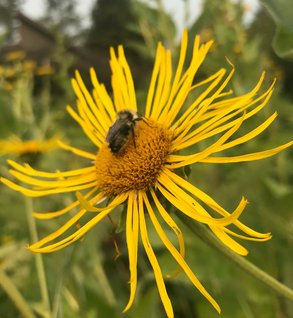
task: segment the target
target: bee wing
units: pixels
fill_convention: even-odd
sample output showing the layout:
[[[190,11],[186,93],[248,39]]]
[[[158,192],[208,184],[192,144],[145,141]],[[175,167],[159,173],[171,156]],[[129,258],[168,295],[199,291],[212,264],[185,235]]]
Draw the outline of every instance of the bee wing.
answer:
[[[120,119],[116,121],[110,128],[105,139],[106,142],[109,143],[110,143],[114,140],[121,130],[125,125],[128,121],[127,119]]]

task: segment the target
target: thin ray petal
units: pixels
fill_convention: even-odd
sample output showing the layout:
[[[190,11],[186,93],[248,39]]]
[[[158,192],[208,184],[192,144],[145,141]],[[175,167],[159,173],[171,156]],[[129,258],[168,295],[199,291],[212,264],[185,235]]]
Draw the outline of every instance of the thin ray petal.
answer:
[[[145,193],[143,193],[143,199],[147,207],[147,209],[153,224],[156,230],[162,241],[167,248],[175,259],[180,265],[183,269],[187,275],[188,277],[197,288],[210,302],[220,314],[221,310],[219,306],[216,302],[205,289],[195,276],[189,267],[184,260],[184,259],[172,244],[167,237],[159,223],[152,209]]]
[[[66,108],[69,113],[80,125],[85,133],[94,144],[99,148],[101,148],[103,141],[102,137],[101,135],[100,139],[96,137],[86,124],[78,115],[70,106],[67,106]]]
[[[148,238],[146,225],[144,213],[143,204],[142,192],[139,192],[139,218],[141,237],[144,247],[154,272],[157,285],[161,299],[168,317],[169,318],[173,318],[174,316],[172,305],[168,295],[166,289],[161,270],[156,257],[150,243]]]
[[[183,188],[198,198],[213,209],[223,216],[229,216],[230,214],[218,204],[209,196],[205,193],[187,181],[165,168],[164,172],[173,181],[179,186]],[[253,236],[264,239],[270,237],[270,233],[260,233],[253,230],[249,228],[243,224],[238,220],[237,219],[234,223],[237,227],[247,234]],[[162,178],[161,183],[165,184],[166,182],[164,179],[164,174],[162,174],[161,177]]]
[[[101,118],[102,117],[99,111],[97,106],[94,101],[92,97],[88,91],[78,71],[75,72],[77,83],[82,92],[85,99],[79,99],[80,101],[81,108],[82,108],[84,112],[84,116],[82,116],[83,119],[87,118],[100,133],[100,134],[104,135],[105,131],[101,124],[102,121]],[[80,93],[79,96],[81,95]]]
[[[1,181],[9,187],[24,194],[24,195],[32,197],[38,197],[52,194],[68,192],[73,192],[85,189],[91,188],[97,186],[97,181],[92,182],[85,185],[71,187],[54,189],[46,190],[42,191],[38,190],[39,191],[27,189],[17,185],[10,181],[4,178],[1,178]]]
[[[137,105],[136,100],[135,89],[133,80],[132,76],[131,71],[127,62],[124,54],[124,50],[122,45],[119,45],[118,50],[119,57],[119,61],[125,73],[125,77],[127,84],[129,97],[130,99],[130,103],[129,107],[134,110],[137,111]]]
[[[183,160],[180,162],[172,165],[172,169],[180,168],[181,167],[192,164],[203,159],[204,158],[215,152],[217,152],[217,149],[229,138],[238,130],[242,123],[244,119],[246,113],[244,113],[244,115],[240,118],[238,120],[234,127],[232,128],[222,136],[219,140],[203,151],[197,154],[188,156],[179,156],[177,157],[182,157]]]
[[[212,226],[210,224],[210,227],[213,232],[222,242],[222,243],[228,247],[236,253],[243,256],[246,256],[248,253],[247,249],[246,249],[234,240],[229,236],[227,235],[223,229],[223,228]]]
[[[43,247],[37,248],[33,247],[34,244],[26,248],[29,250],[35,253],[48,253],[56,251],[61,249],[71,244],[79,239],[94,226],[108,214],[113,210],[111,208],[107,208],[96,216],[73,234],[64,239],[59,242]]]
[[[9,170],[10,173],[19,180],[31,185],[54,188],[63,187],[67,187],[72,186],[79,185],[90,182],[96,180],[96,176],[95,172],[91,172],[90,174],[80,176],[76,178],[67,180],[51,181],[45,181],[29,177],[17,171],[13,170]]]
[[[289,147],[293,144],[293,141],[283,145],[272,149],[260,152],[253,153],[240,156],[228,157],[209,157],[199,160],[199,162],[218,163],[233,163],[238,162],[253,161],[263,159],[272,156],[285,149]]]
[[[104,85],[103,84],[99,84],[96,74],[93,68],[90,68],[90,72],[91,80],[100,99],[110,116],[112,120],[112,122],[115,118],[115,112],[114,108],[113,103],[106,90]]]
[[[167,191],[158,183],[158,188],[165,198],[177,208],[185,214],[197,221],[203,223],[210,225],[219,226],[226,226],[232,223],[240,216],[244,209],[248,201],[242,200],[237,209],[229,216],[221,218],[215,218],[211,217],[205,209],[193,199],[191,197],[189,200],[191,203],[182,199],[182,197],[179,199],[174,196],[179,194],[177,192],[172,195]],[[186,194],[185,195],[186,197],[190,197]],[[164,185],[168,187],[165,183]]]
[[[96,160],[96,155],[86,152],[70,146],[63,143],[59,140],[58,143],[58,145],[64,149],[68,150],[76,154],[77,155],[88,158],[94,160]]]
[[[130,282],[130,296],[129,301],[127,305],[123,311],[123,313],[129,309],[133,303],[135,293],[137,285],[137,260],[138,238],[138,202],[133,200],[135,193],[130,193],[128,200],[128,204],[126,224],[126,236],[129,258],[130,279],[129,284]]]
[[[223,228],[224,231],[230,235],[240,238],[245,240],[254,241],[262,242],[270,240],[272,237],[271,233],[267,233],[270,234],[266,237],[262,238],[249,237],[241,235],[238,234],[226,228]]]
[[[152,74],[150,85],[148,92],[147,101],[146,103],[145,114],[146,117],[149,117],[151,112],[151,108],[153,100],[155,88],[156,83],[159,72],[161,60],[162,58],[162,45],[160,41],[158,44],[155,62]]]
[[[38,242],[33,244],[29,247],[29,249],[35,252],[40,251],[44,251],[44,250],[38,250],[40,247],[51,241],[55,239],[61,235],[68,229],[73,225],[87,212],[85,209],[82,209],[74,216],[59,229],[53,233],[44,238]],[[121,196],[117,196],[113,201],[112,204],[114,205],[118,202],[124,202],[127,198],[127,194],[125,194]],[[97,196],[90,200],[90,203],[93,204],[98,200],[104,195],[100,192]],[[53,248],[60,245],[51,244],[50,247]],[[49,252],[51,248],[45,248],[45,251],[46,251]],[[100,215],[106,211],[110,212],[110,210],[106,210],[97,215]],[[75,237],[74,234],[68,239],[71,239],[71,237]],[[65,239],[66,240],[69,238]],[[65,240],[61,241],[62,242]]]
[[[7,160],[8,163],[14,168],[28,175],[41,177],[48,178],[53,178],[68,177],[73,176],[84,175],[92,172],[95,171],[95,167],[93,166],[85,168],[79,169],[63,172],[54,173],[46,172],[39,171],[34,169],[27,164],[25,164],[25,167],[11,160]]]
[[[100,212],[106,208],[96,208],[86,200],[84,196],[79,192],[76,192],[76,196],[78,200],[83,208],[90,212]],[[114,208],[124,202],[122,201],[124,197],[124,201],[127,197],[126,198],[125,194],[122,194],[121,196],[120,194],[120,199],[121,200],[117,201],[114,199],[112,203],[107,206],[108,207],[112,207]],[[115,204],[114,202],[115,200]],[[127,195],[128,197],[128,194]],[[94,203],[95,205],[95,202]]]
[[[160,203],[153,189],[151,188],[150,187],[150,191],[155,203],[158,210],[165,221],[170,227],[173,230],[177,237],[179,242],[180,252],[181,257],[184,259],[185,255],[185,246],[184,242],[183,235],[180,229]],[[172,278],[179,274],[181,270],[181,266],[179,264],[173,274],[169,275],[167,275],[167,277]]]
[[[56,217],[57,217],[66,213],[75,207],[81,204],[80,203],[78,200],[73,203],[69,205],[65,208],[61,210],[55,212],[37,213],[36,214],[34,211],[33,216],[39,219],[50,219]],[[94,188],[85,195],[84,197],[87,198],[89,197],[98,190],[99,186],[97,186]],[[101,193],[96,197],[95,197],[98,202],[103,196],[103,194]]]

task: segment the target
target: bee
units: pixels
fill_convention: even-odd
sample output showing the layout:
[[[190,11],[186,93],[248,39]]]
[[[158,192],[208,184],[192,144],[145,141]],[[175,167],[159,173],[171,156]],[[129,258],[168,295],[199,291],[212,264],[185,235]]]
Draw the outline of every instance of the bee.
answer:
[[[119,112],[118,112],[116,116],[116,120],[109,129],[109,130],[106,136],[105,141],[108,143],[109,147],[114,154],[118,153],[127,143],[132,135],[133,143],[136,149],[135,138],[135,131],[137,127],[139,121],[143,121],[147,124],[144,119],[145,117],[133,110],[129,109],[125,109]]]

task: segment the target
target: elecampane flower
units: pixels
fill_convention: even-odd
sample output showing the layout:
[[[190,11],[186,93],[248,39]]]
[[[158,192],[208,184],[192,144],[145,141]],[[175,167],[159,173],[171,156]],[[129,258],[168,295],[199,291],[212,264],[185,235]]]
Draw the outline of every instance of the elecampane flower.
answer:
[[[36,197],[59,193],[76,191],[77,201],[59,211],[47,213],[33,213],[36,218],[47,219],[59,216],[80,205],[81,210],[57,231],[27,248],[36,253],[46,253],[56,251],[82,238],[85,233],[119,205],[123,202],[127,202],[126,237],[129,257],[130,279],[130,298],[124,312],[132,305],[137,284],[137,256],[139,233],[144,247],[153,269],[160,296],[168,317],[174,317],[172,306],[168,296],[160,267],[149,241],[145,216],[146,211],[153,225],[166,247],[178,263],[178,267],[169,277],[175,277],[182,268],[191,281],[220,313],[220,307],[201,284],[184,260],[185,252],[184,242],[181,230],[160,202],[159,195],[163,195],[176,208],[193,219],[208,225],[217,237],[232,250],[241,255],[245,255],[249,252],[231,237],[236,237],[249,240],[265,241],[271,238],[270,233],[259,233],[242,224],[238,219],[248,202],[243,197],[234,212],[230,213],[223,208],[208,195],[176,174],[176,169],[199,162],[217,163],[251,161],[269,157],[290,146],[292,142],[270,150],[233,157],[217,157],[212,155],[243,143],[257,136],[269,126],[276,117],[276,112],[257,128],[242,136],[231,141],[227,141],[246,120],[257,113],[265,106],[273,91],[273,84],[262,96],[256,96],[263,80],[264,74],[251,92],[243,96],[217,101],[221,97],[231,94],[223,92],[234,71],[234,67],[228,76],[224,78],[226,70],[222,69],[204,81],[193,86],[194,77],[213,42],[200,45],[199,37],[195,38],[192,60],[187,70],[183,73],[187,43],[187,32],[184,31],[178,65],[173,77],[170,52],[159,43],[145,109],[145,119],[139,122],[134,144],[131,137],[124,148],[116,154],[112,153],[104,139],[117,113],[126,109],[137,111],[136,95],[130,69],[126,61],[122,45],[118,49],[118,57],[112,48],[110,49],[114,103],[108,95],[104,85],[99,83],[94,70],[90,70],[91,78],[94,88],[92,96],[87,90],[78,72],[72,83],[78,98],[77,102],[78,114],[68,105],[67,110],[81,126],[86,134],[98,148],[97,155],[83,151],[59,142],[61,147],[95,162],[88,167],[64,172],[48,173],[35,170],[27,164],[23,166],[9,160],[15,170],[11,170],[12,175],[23,182],[38,188],[30,189],[24,188],[5,179],[1,179],[6,185],[28,196]],[[202,151],[188,155],[172,154],[222,132],[217,141]],[[79,220],[87,211],[98,213],[92,219],[73,234],[56,243],[51,243]],[[179,113],[190,91],[204,84],[209,86],[197,98],[181,116]],[[179,249],[174,247],[164,232],[157,218],[158,213],[171,228],[178,238]],[[198,201],[203,202],[222,217],[214,218]],[[239,235],[226,227],[232,223],[246,235]],[[105,207],[96,206],[106,198],[112,198],[111,203]],[[87,193],[83,195],[78,191],[87,189]]]
[[[39,139],[35,140],[30,140],[22,141],[19,137],[15,135],[11,135],[7,140],[0,140],[0,155],[11,154],[17,155],[34,154],[44,153],[49,151],[59,146],[58,145],[57,142],[60,137],[59,135],[54,136],[48,140],[43,140]]]

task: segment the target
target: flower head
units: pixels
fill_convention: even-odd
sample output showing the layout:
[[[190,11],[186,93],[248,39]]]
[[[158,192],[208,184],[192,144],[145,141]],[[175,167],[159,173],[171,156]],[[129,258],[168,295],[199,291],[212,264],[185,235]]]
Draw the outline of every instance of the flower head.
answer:
[[[159,195],[163,196],[180,211],[196,221],[207,224],[217,237],[232,250],[241,255],[245,255],[249,252],[231,237],[235,236],[246,240],[265,241],[271,238],[270,233],[259,233],[242,224],[238,219],[248,202],[243,197],[234,212],[230,213],[223,208],[208,195],[178,175],[176,169],[199,162],[217,163],[251,161],[269,157],[290,146],[292,142],[270,150],[233,157],[217,157],[212,155],[243,143],[255,137],[267,128],[276,117],[276,113],[255,129],[242,136],[231,141],[227,141],[239,128],[245,120],[254,115],[265,106],[273,91],[273,85],[261,96],[256,96],[264,77],[264,73],[251,93],[241,96],[219,101],[218,98],[231,94],[223,91],[234,71],[234,66],[228,76],[224,78],[226,71],[222,69],[204,81],[193,86],[194,77],[213,42],[200,45],[199,36],[195,39],[192,60],[187,70],[183,73],[187,43],[187,32],[184,31],[181,47],[180,57],[175,75],[172,75],[171,54],[159,43],[143,119],[137,123],[121,151],[114,154],[104,140],[119,111],[129,109],[137,113],[136,95],[130,69],[126,61],[122,46],[119,47],[117,57],[112,47],[110,51],[114,102],[109,96],[104,85],[99,83],[94,70],[89,70],[94,88],[92,96],[87,90],[78,72],[72,84],[78,98],[77,102],[78,114],[68,105],[67,110],[79,124],[98,149],[95,155],[58,142],[60,146],[95,163],[86,168],[64,172],[48,173],[35,170],[28,165],[22,166],[9,160],[14,170],[10,172],[20,180],[38,188],[33,189],[25,188],[15,184],[6,179],[1,179],[5,184],[26,195],[34,197],[66,192],[76,191],[77,201],[60,211],[45,213],[34,213],[36,218],[47,219],[59,216],[80,205],[80,211],[58,230],[40,241],[27,248],[35,253],[46,253],[56,251],[78,240],[91,228],[123,202],[127,202],[126,237],[129,256],[130,280],[130,299],[124,311],[128,310],[133,302],[137,281],[137,255],[139,231],[144,248],[153,268],[159,292],[168,317],[174,316],[159,264],[149,241],[145,216],[146,211],[153,225],[166,247],[178,263],[178,267],[169,277],[174,277],[183,269],[191,281],[220,313],[220,307],[201,284],[184,260],[185,252],[184,242],[181,230],[159,200]],[[73,234],[56,243],[50,243],[78,221],[87,212],[99,212],[92,219]],[[202,151],[188,155],[173,154],[178,151],[221,133],[217,141]],[[178,239],[179,249],[174,247],[162,229],[156,214],[160,214],[163,220],[171,227]],[[207,88],[182,114],[182,108],[190,91],[204,84],[208,84]],[[222,217],[215,218],[198,202],[200,200]],[[226,227],[232,223],[246,235],[239,235]],[[113,199],[107,207],[97,207],[105,197]],[[118,135],[124,135],[130,128],[118,129]],[[87,189],[87,193],[83,195],[78,191]]]
[[[6,54],[5,56],[8,61],[10,61],[19,60],[24,58],[26,54],[24,51],[18,50],[20,51],[12,51]]]
[[[17,156],[24,155],[34,155],[47,152],[57,147],[57,140],[61,137],[57,135],[53,137],[46,141],[38,140],[30,140],[22,141],[19,137],[15,135],[11,135],[7,140],[0,140],[0,155],[10,154],[19,155]]]

